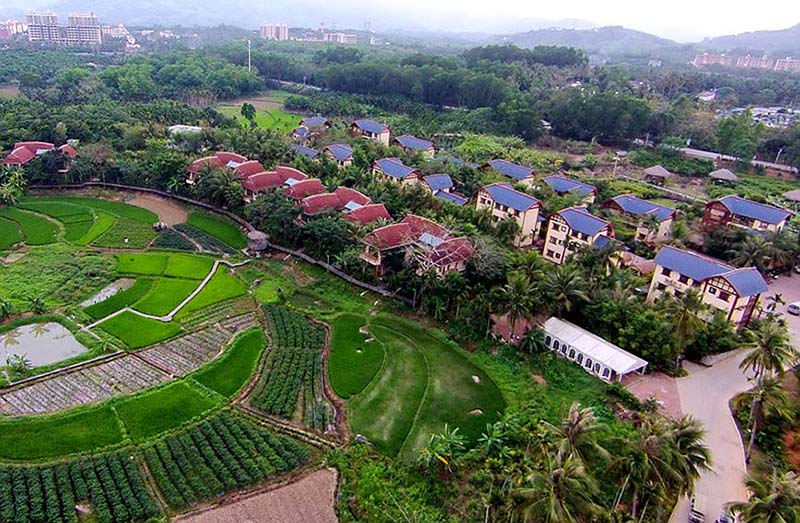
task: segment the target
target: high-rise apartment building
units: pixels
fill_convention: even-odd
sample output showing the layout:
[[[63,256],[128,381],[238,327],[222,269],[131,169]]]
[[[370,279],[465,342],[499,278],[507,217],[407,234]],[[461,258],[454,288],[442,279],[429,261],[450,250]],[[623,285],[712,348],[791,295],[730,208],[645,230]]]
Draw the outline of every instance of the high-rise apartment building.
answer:
[[[34,42],[60,42],[61,36],[58,24],[58,18],[56,14],[51,12],[29,12],[26,17],[29,41]]]
[[[790,58],[792,57],[788,57],[776,60],[774,68],[775,71],[781,71],[795,73],[800,73],[800,59]]]
[[[102,41],[101,27],[95,14],[91,13],[86,14],[82,13],[71,13],[68,18],[68,24],[66,34],[66,45],[100,45]]]
[[[260,29],[260,34],[263,39],[274,40],[284,41],[289,39],[289,32],[287,24],[263,24]]]

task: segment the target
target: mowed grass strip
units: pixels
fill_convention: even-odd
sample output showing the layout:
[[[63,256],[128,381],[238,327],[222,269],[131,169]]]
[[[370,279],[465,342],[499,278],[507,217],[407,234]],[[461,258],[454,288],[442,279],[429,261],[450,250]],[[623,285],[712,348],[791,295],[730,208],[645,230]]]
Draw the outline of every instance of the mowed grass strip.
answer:
[[[168,255],[157,253],[147,253],[127,254],[117,254],[117,268],[120,273],[125,274],[158,276],[163,274],[166,269]]]
[[[248,244],[244,233],[241,227],[229,220],[225,218],[198,211],[193,211],[189,213],[188,224],[216,238],[226,244],[236,249],[242,249]]]
[[[86,452],[121,443],[123,438],[116,416],[109,405],[82,409],[76,412],[46,416],[26,417],[0,421],[0,459],[12,461],[31,461],[64,456]]]
[[[428,379],[428,373],[425,359],[408,338],[382,326],[371,326],[371,334],[383,343],[387,357],[381,372],[362,392],[350,400],[348,406],[348,413],[353,432],[365,435],[382,453],[397,457],[412,427],[418,409],[423,399]]]
[[[146,314],[157,316],[163,316],[169,313],[174,309],[197,288],[200,282],[196,280],[189,280],[183,279],[162,277],[157,279],[154,286],[149,293],[133,305],[134,309]]]
[[[21,231],[16,223],[0,217],[0,249],[9,249],[16,244],[23,241],[23,237]]]
[[[58,226],[47,219],[33,213],[10,207],[0,208],[0,217],[16,222],[22,230],[25,237],[25,243],[33,246],[50,244],[56,242],[59,231]]]
[[[237,278],[228,273],[229,269],[227,265],[221,264],[217,269],[214,275],[200,293],[196,296],[179,312],[178,317],[184,317],[191,312],[225,300],[245,295],[248,292],[246,286]]]
[[[328,372],[331,385],[338,396],[346,400],[363,391],[380,369],[384,358],[384,350],[382,345],[376,342],[366,343],[367,335],[361,333],[359,329],[367,323],[364,317],[351,314],[342,314],[330,322],[332,331],[331,345],[328,366]]]
[[[238,337],[221,358],[211,365],[193,375],[194,380],[226,397],[231,397],[241,390],[255,371],[260,356],[266,345],[266,338],[260,327],[250,330]]]
[[[122,202],[89,197],[69,196],[48,196],[40,199],[42,201],[54,203],[70,204],[76,206],[80,206],[91,209],[104,211],[116,216],[129,219],[150,225],[158,221],[158,216],[153,212],[143,208],[127,204]],[[37,198],[29,200],[32,202],[37,202]]]
[[[131,349],[135,349],[152,345],[181,333],[181,327],[176,322],[163,322],[139,316],[131,312],[126,311],[103,322],[98,327],[122,341]]]
[[[87,307],[83,310],[94,319],[98,320],[135,303],[144,297],[153,288],[154,280],[147,278],[138,278],[131,287],[115,294],[107,299]]]
[[[136,396],[118,401],[115,406],[117,414],[124,425],[129,436],[135,443],[175,428],[221,403],[208,397],[191,387],[184,381],[178,381],[161,388]]]
[[[116,217],[104,211],[96,211],[94,221],[91,226],[84,234],[74,241],[79,245],[87,245],[92,243],[96,239],[112,227],[116,221]]]
[[[167,260],[167,266],[164,274],[171,277],[201,280],[205,278],[210,272],[214,262],[212,258],[204,256],[198,256],[183,254],[170,254]]]

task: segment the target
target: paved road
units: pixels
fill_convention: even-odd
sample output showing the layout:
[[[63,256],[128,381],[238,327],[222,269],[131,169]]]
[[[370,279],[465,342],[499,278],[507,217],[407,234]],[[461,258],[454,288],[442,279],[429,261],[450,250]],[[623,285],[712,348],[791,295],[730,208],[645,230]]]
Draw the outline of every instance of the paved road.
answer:
[[[788,304],[795,302],[800,302],[800,275],[796,274],[790,277],[788,276],[782,276],[778,279],[769,283],[769,290],[766,296],[771,296],[776,293],[782,294],[783,299],[787,304],[778,307],[778,311],[783,313],[783,317],[787,322],[790,335],[796,347],[800,348],[800,316],[789,315],[786,311]]]

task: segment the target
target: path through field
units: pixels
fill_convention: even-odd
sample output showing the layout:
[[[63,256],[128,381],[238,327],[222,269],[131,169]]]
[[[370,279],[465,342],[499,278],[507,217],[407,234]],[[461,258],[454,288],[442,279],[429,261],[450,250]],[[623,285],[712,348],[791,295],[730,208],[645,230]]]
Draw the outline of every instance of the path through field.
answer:
[[[159,221],[171,226],[179,224],[186,223],[188,216],[188,212],[181,206],[176,203],[163,198],[144,193],[139,193],[131,200],[126,203],[152,211],[159,216]]]

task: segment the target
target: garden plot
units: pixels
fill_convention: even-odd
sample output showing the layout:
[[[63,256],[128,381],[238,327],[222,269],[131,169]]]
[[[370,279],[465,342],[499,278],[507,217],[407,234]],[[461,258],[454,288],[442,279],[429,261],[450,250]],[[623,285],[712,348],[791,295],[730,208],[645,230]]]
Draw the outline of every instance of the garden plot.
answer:
[[[256,306],[252,298],[246,297],[241,297],[236,299],[222,302],[216,304],[205,308],[186,316],[182,321],[184,329],[188,331],[192,331],[202,327],[214,324],[244,313],[253,311]]]
[[[220,326],[227,331],[233,334],[246,330],[254,326],[258,325],[258,318],[256,312],[250,312],[221,321]]]
[[[173,340],[158,346],[141,351],[136,355],[151,365],[152,365],[174,376],[185,375],[210,362],[220,354],[231,337],[231,334],[220,329],[214,328],[209,328]]]
[[[86,367],[25,386],[0,395],[0,413],[7,415],[34,415],[54,412],[109,399],[116,395],[127,394],[156,385],[168,379],[166,374],[131,355],[127,355],[100,364]]]

